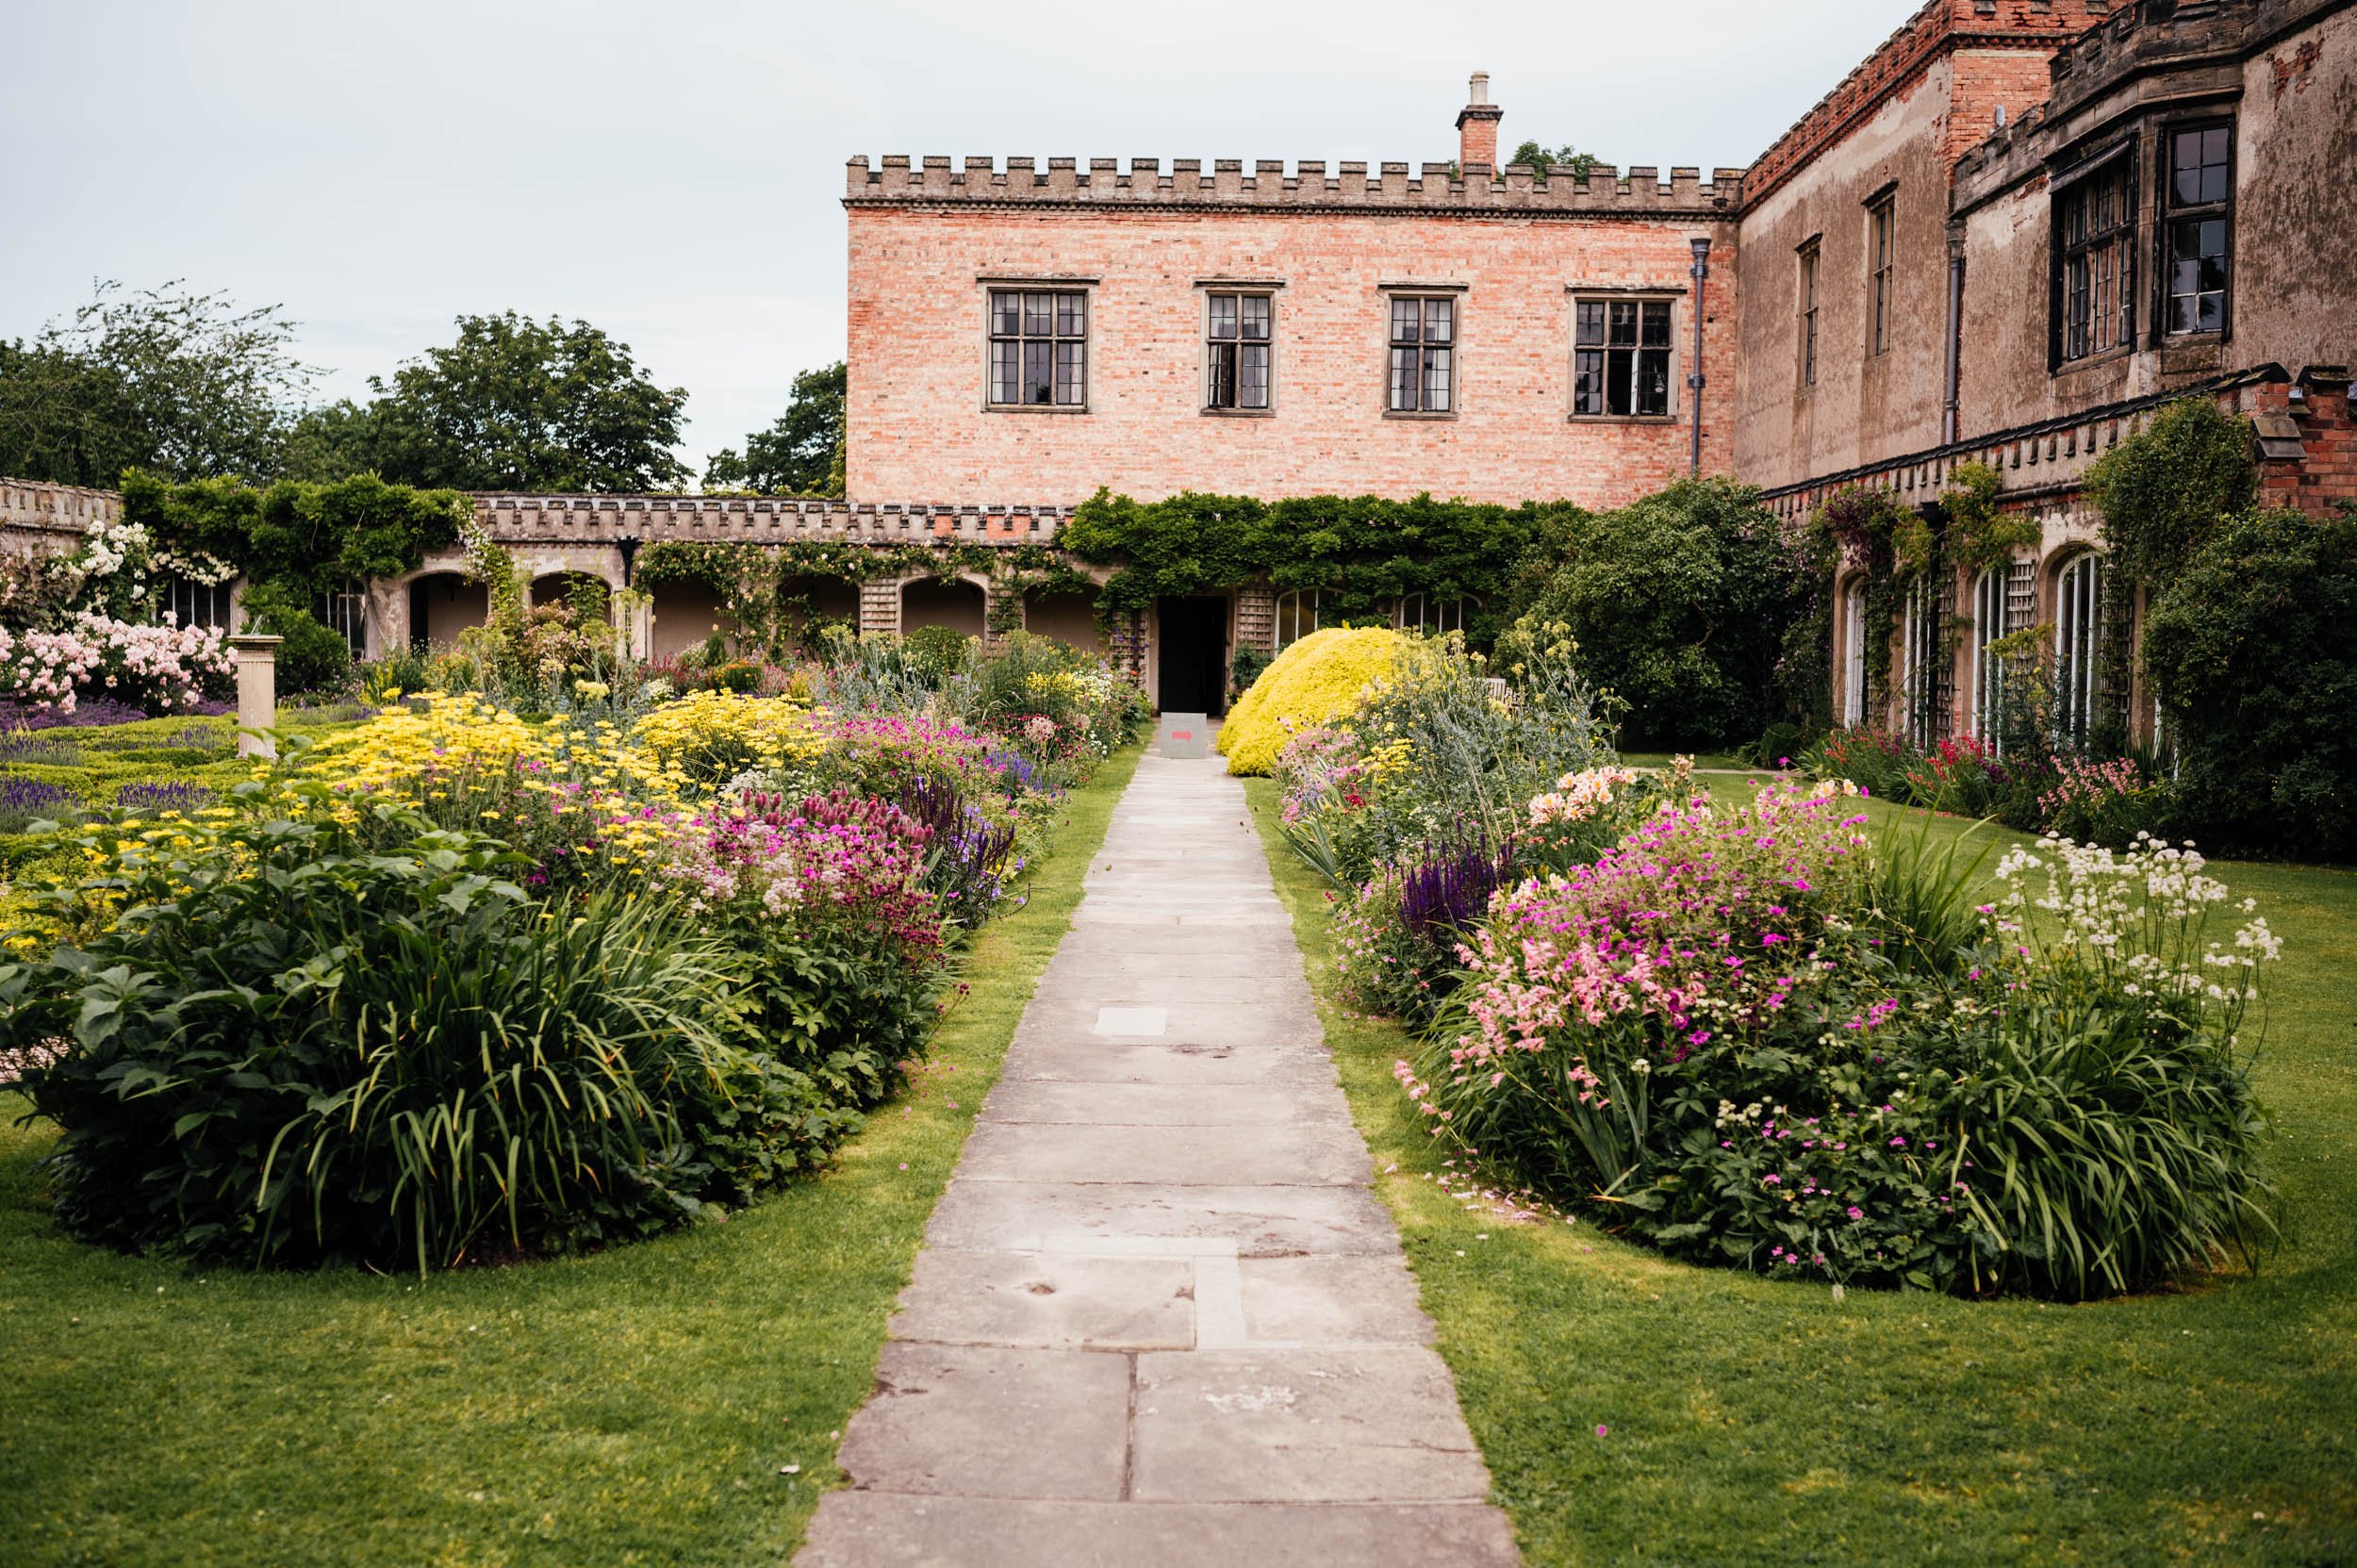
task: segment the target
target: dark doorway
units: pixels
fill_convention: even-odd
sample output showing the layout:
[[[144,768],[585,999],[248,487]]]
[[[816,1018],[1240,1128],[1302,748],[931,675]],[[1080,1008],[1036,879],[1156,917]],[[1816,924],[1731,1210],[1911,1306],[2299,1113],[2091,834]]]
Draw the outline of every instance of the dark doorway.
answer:
[[[1228,602],[1221,597],[1162,598],[1159,602],[1160,646],[1159,677],[1160,707],[1164,712],[1221,715],[1226,709],[1226,689]]]

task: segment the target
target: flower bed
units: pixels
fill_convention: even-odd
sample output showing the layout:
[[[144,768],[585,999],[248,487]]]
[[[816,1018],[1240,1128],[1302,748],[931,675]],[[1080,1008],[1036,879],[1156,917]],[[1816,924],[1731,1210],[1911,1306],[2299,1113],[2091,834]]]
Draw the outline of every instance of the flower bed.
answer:
[[[2008,855],[1997,871],[2009,890],[1999,904],[1970,907],[1957,867],[1910,848],[1873,851],[1854,785],[1776,786],[1734,812],[1695,800],[1652,817],[1592,863],[1501,892],[1465,953],[1471,974],[1424,1055],[1396,1072],[1440,1134],[1676,1256],[1800,1277],[1977,1294],[2017,1290],[2072,1298],[2146,1287],[2260,1246],[2270,1227],[2244,1029],[2278,945],[2262,918],[2250,917],[2226,943],[2208,941],[2208,921],[2227,894],[2192,853],[2145,839],[2125,855],[2052,841]]]
[[[530,720],[472,695],[413,698],[324,736],[289,734],[276,765],[228,764],[240,781],[127,781],[115,803],[76,792],[58,835],[30,840],[0,964],[0,1052],[23,1069],[23,1093],[63,1130],[52,1169],[60,1217],[89,1238],[234,1263],[437,1267],[601,1246],[679,1224],[818,1164],[920,1065],[966,934],[1014,900],[1056,796],[1044,764],[929,693],[921,707],[849,713],[712,688],[624,720],[585,709]],[[1119,743],[1139,711],[1133,698],[1076,683],[1080,721]]]

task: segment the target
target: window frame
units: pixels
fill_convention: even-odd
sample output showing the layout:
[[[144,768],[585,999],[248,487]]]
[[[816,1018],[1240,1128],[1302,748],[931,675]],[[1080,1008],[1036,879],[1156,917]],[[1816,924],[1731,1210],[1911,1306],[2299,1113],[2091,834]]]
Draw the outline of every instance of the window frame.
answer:
[[[1843,710],[1845,726],[1859,727],[1870,721],[1868,707],[1869,672],[1867,661],[1868,626],[1866,584],[1863,578],[1854,578],[1845,587],[1842,598],[1844,649],[1843,667]],[[1885,654],[1888,652],[1886,638]]]
[[[2050,371],[2080,368],[2134,349],[2139,338],[2134,320],[2134,305],[2141,285],[2134,269],[2143,217],[2136,146],[2131,141],[2108,147],[2082,161],[2077,171],[2057,182],[2051,191],[2048,213],[2052,264],[2050,286]],[[2095,287],[2091,260],[2101,250],[2110,250],[2122,272],[2113,285],[2117,330],[2109,343],[2093,347]],[[2099,237],[2092,229],[2074,240],[2066,217],[2074,205],[2084,208],[2102,182],[2111,181],[2125,208]],[[2086,299],[2089,312],[2084,331],[2088,346],[2073,354],[2073,261],[2088,262]]]
[[[1796,248],[1797,272],[1796,283],[1799,338],[1798,353],[1799,387],[1805,391],[1813,389],[1817,382],[1820,315],[1820,285],[1821,280],[1822,235],[1813,235]]]
[[[1381,289],[1383,345],[1381,393],[1384,419],[1437,421],[1457,419],[1462,410],[1462,338],[1466,289],[1404,284]],[[1412,409],[1394,405],[1395,356],[1404,348],[1419,354],[1416,380],[1418,405]],[[1423,357],[1437,348],[1447,353],[1447,406],[1434,409],[1424,404],[1429,390],[1429,359]],[[1412,344],[1397,337],[1397,305],[1411,300],[1419,302],[1417,338]],[[1448,338],[1438,343],[1424,336],[1429,331],[1428,305],[1440,302],[1449,305]]]
[[[237,610],[236,577],[224,578],[216,584],[203,584],[173,571],[161,573],[159,598],[162,609],[174,617],[173,624],[180,627],[197,626],[227,633],[234,631]],[[181,612],[184,600],[188,607],[185,614]]]
[[[2156,346],[2209,340],[2231,342],[2234,289],[2234,247],[2236,218],[2236,174],[2239,154],[2236,116],[2212,112],[2178,120],[2165,120],[2156,124],[2155,194],[2152,243],[2154,257],[2154,316],[2150,340]],[[2224,223],[2223,285],[2220,290],[2219,323],[2216,329],[2174,330],[2172,323],[2173,230],[2178,223],[2205,222],[2214,217]],[[2226,188],[2223,199],[2213,203],[2193,203],[2182,211],[2174,203],[2175,140],[2180,135],[2203,133],[2222,129],[2226,136]]]
[[[1323,627],[1322,587],[1280,589],[1274,597],[1272,615],[1272,634],[1276,648],[1279,652]],[[1301,625],[1306,616],[1307,629]],[[1292,635],[1286,635],[1290,623]]]
[[[1084,415],[1090,412],[1094,365],[1095,288],[1093,279],[993,277],[980,280],[983,316],[982,407],[985,412],[1069,415]],[[1049,344],[1051,387],[1063,381],[1058,346],[1077,342],[1080,348],[1080,394],[1078,403],[997,402],[997,345],[1002,342],[1017,344],[1018,375],[1023,345],[1038,341]],[[1004,335],[997,330],[997,298],[1001,295],[1024,296],[1033,294],[1049,295],[1049,332],[1044,336],[1030,333],[1023,304],[1016,305],[1018,331]],[[1061,308],[1056,296],[1072,295],[1080,299],[1080,329],[1076,335],[1059,331]]]
[[[2058,740],[2074,743],[2085,739],[2091,731],[2102,692],[2102,676],[2103,624],[2106,606],[2104,556],[2094,550],[2080,550],[2064,558],[2054,569],[2053,650]]]
[[[1677,394],[1682,365],[1679,349],[1680,326],[1677,306],[1683,292],[1675,289],[1586,289],[1571,287],[1570,403],[1569,420],[1584,423],[1672,423],[1683,417]],[[1659,412],[1637,412],[1638,373],[1648,352],[1662,355],[1663,407]],[[1593,411],[1581,408],[1580,355],[1591,351],[1603,356],[1602,409]],[[1629,355],[1631,405],[1628,413],[1610,410],[1611,359],[1616,351]],[[1629,305],[1636,307],[1635,341],[1618,347],[1611,342],[1611,306]],[[1584,347],[1580,339],[1581,308],[1591,305],[1603,308],[1603,343]],[[1644,342],[1644,313],[1648,306],[1662,306],[1668,315],[1664,341],[1656,346]]]
[[[1202,296],[1200,338],[1203,345],[1198,413],[1211,418],[1273,418],[1277,408],[1277,289],[1269,285],[1201,284],[1196,290]],[[1239,382],[1244,349],[1256,345],[1254,340],[1241,336],[1244,300],[1264,301],[1267,311],[1266,335],[1256,342],[1266,354],[1262,404],[1216,404],[1218,348],[1228,345],[1237,349]],[[1220,340],[1213,336],[1215,307],[1212,301],[1219,298],[1238,300],[1239,336]]]
[[[1885,187],[1865,200],[1867,282],[1867,357],[1871,360],[1888,354],[1893,338],[1891,324],[1895,302],[1896,213],[1896,184]]]

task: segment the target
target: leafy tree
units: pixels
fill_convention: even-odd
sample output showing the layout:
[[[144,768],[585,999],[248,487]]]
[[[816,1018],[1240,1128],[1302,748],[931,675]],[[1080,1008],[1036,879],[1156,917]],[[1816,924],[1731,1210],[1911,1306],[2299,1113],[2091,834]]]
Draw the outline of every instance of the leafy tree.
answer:
[[[1535,140],[1526,140],[1518,146],[1508,160],[1508,164],[1525,164],[1533,166],[1543,175],[1559,166],[1569,177],[1584,180],[1602,163],[1597,156],[1577,151],[1572,144],[1566,143],[1559,149],[1551,150]]]
[[[659,388],[635,362],[630,349],[585,322],[535,321],[511,311],[492,316],[461,316],[457,341],[401,366],[389,384],[371,376],[372,400],[364,405],[344,402],[309,412],[289,436],[289,464],[300,477],[326,481],[371,470],[389,481],[420,487],[566,492],[652,491],[678,487],[690,474],[670,451],[679,440],[685,389]]]
[[[132,466],[181,479],[277,472],[289,412],[314,373],[288,352],[295,326],[273,305],[239,310],[224,292],[193,293],[177,281],[131,293],[115,282],[103,282],[69,323],[51,322],[34,342],[0,343],[0,473],[57,483],[110,487]]]
[[[2146,621],[2143,653],[2179,753],[2177,784],[2188,821],[2199,826],[2204,848],[2256,849],[2336,859],[2357,851],[2357,655],[2347,630],[2357,619],[2357,507],[2345,506],[2339,518],[2318,519],[2295,509],[2253,510],[2214,521],[2184,568],[2154,593]]]
[[[1812,619],[1821,593],[1821,565],[1808,543],[1789,537],[1754,488],[1722,478],[1683,481],[1610,514],[1564,511],[1554,518],[1529,558],[1516,608],[1570,626],[1584,674],[1627,704],[1624,739],[1633,749],[1723,747],[1758,736],[1769,722],[1791,718],[1779,668],[1792,651],[1788,630]]]
[[[787,408],[769,429],[749,435],[743,453],[730,447],[710,457],[702,483],[705,491],[749,490],[760,493],[839,497],[844,494],[844,445],[847,365],[842,361],[795,376]]]

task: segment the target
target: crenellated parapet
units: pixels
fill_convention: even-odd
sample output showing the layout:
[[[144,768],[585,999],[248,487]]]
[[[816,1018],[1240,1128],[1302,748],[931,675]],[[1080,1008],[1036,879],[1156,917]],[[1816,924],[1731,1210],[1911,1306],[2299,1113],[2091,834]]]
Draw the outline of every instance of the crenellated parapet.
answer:
[[[9,548],[20,550],[67,550],[94,525],[121,520],[123,498],[115,491],[0,478],[0,534],[6,535]]]
[[[1043,169],[1032,157],[966,157],[885,156],[873,167],[864,154],[848,164],[845,206],[855,208],[966,206],[1070,209],[1418,213],[1459,216],[1629,217],[1684,221],[1727,217],[1741,201],[1745,172],[1739,168],[1716,168],[1707,181],[1697,168],[1673,168],[1666,182],[1656,166],[1595,167],[1585,179],[1516,163],[1494,174],[1475,170],[1468,179],[1451,164],[1388,162],[1298,160],[1289,171],[1285,160],[1174,159],[1166,172],[1158,158],[1090,158],[1049,157]]]
[[[946,540],[1008,547],[1051,543],[1073,510],[1068,505],[879,503],[751,497],[668,495],[479,494],[472,497],[477,520],[502,544],[618,544],[625,538],[765,544],[821,538],[891,546]]]

